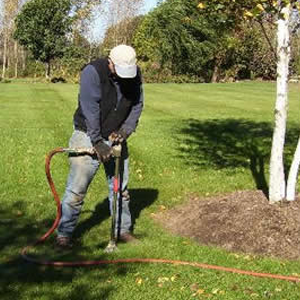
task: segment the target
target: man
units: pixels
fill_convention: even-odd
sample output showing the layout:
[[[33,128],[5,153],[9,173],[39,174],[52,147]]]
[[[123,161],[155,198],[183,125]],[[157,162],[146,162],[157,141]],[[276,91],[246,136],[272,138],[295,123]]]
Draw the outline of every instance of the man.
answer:
[[[129,242],[136,240],[131,233],[132,225],[129,203],[130,197],[127,189],[128,177],[128,153],[126,141],[136,128],[143,108],[143,95],[140,71],[136,64],[136,56],[135,51],[131,46],[119,45],[111,50],[108,58],[100,59],[91,62],[82,69],[81,75],[78,107],[74,115],[74,131],[69,143],[70,148],[94,148],[96,155],[86,155],[70,156],[70,170],[67,182],[66,189],[62,203],[62,216],[58,226],[56,242],[59,247],[66,248],[72,247],[71,237],[76,225],[88,187],[96,173],[101,163],[103,163],[107,179],[109,190],[110,211],[112,211],[113,191],[114,161],[112,154],[112,143],[122,143],[121,170],[121,180],[120,184],[121,192],[117,215],[116,226],[119,241]]]

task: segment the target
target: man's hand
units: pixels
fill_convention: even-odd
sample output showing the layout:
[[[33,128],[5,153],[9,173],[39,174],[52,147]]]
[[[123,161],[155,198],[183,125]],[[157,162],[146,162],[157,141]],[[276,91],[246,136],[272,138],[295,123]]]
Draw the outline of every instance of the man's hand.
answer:
[[[110,147],[102,141],[99,141],[98,143],[94,145],[94,148],[95,150],[99,161],[105,162],[109,160],[109,159],[112,154],[112,148]]]
[[[119,144],[123,142],[123,141],[127,139],[128,135],[127,134],[124,130],[121,129],[116,132],[114,132],[109,136],[109,140],[115,144]]]

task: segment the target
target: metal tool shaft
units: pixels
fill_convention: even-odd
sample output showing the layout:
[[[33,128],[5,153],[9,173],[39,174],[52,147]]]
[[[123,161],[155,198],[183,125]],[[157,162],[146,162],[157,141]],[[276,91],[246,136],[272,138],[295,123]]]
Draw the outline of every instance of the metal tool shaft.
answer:
[[[113,201],[112,205],[111,222],[111,234],[110,241],[108,245],[105,250],[108,253],[115,251],[117,248],[116,244],[117,244],[116,222],[117,214],[117,209],[118,201],[120,186],[120,164],[121,154],[122,148],[120,144],[113,146],[113,155],[115,158],[115,169],[113,185]]]
[[[122,149],[121,144],[117,144],[112,147],[113,151],[113,155],[115,159],[115,170],[113,182],[113,197],[111,217],[111,228],[110,241],[108,245],[105,250],[105,252],[110,253],[117,250],[117,240],[116,227],[117,209],[118,201],[120,186],[120,162]],[[62,151],[71,154],[85,154],[94,155],[95,153],[94,148],[63,148]]]

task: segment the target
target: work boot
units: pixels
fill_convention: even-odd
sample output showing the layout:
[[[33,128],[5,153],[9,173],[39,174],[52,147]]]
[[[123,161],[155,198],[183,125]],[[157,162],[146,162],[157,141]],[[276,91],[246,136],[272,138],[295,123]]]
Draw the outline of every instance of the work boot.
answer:
[[[72,241],[70,237],[58,236],[57,235],[56,242],[56,246],[61,249],[64,250],[68,250],[72,248],[73,246],[73,245]]]
[[[119,242],[128,243],[138,244],[140,242],[133,234],[129,233],[124,233],[120,235],[118,239]]]

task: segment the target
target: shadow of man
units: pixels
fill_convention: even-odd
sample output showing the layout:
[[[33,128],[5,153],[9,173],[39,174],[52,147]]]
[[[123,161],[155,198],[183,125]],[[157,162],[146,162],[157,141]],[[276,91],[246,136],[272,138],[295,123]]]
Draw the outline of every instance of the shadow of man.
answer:
[[[138,199],[135,201],[136,200],[131,201],[130,206],[133,228],[136,222],[136,221],[140,216],[141,211],[148,207],[149,207],[155,202],[158,197],[159,193],[157,189],[152,189],[148,188],[150,189],[131,189],[129,190],[131,197],[131,199]]]
[[[134,227],[136,221],[139,217],[142,210],[152,205],[158,197],[159,193],[157,189],[146,188],[144,189],[129,189],[130,199],[131,197],[130,204],[130,208],[132,220],[132,226]],[[110,217],[109,206],[109,202],[107,197],[101,203],[97,204],[94,211],[92,211],[92,215],[87,219],[79,223],[76,229],[74,236],[78,238],[82,236],[92,228],[100,224],[108,218]]]

